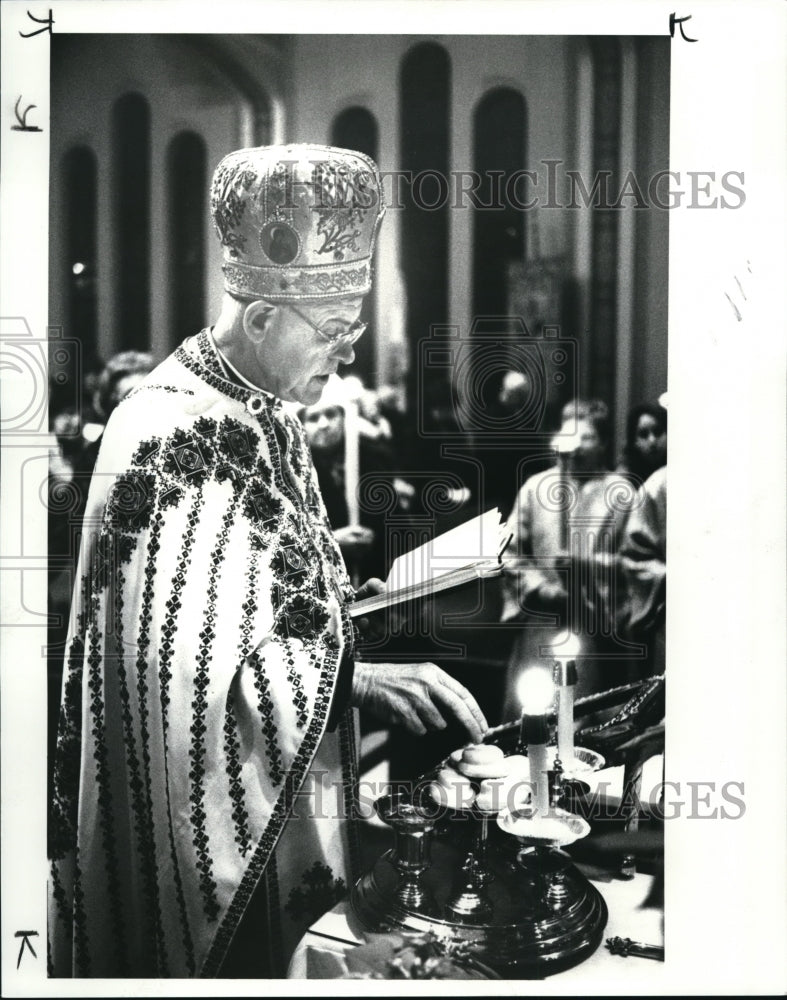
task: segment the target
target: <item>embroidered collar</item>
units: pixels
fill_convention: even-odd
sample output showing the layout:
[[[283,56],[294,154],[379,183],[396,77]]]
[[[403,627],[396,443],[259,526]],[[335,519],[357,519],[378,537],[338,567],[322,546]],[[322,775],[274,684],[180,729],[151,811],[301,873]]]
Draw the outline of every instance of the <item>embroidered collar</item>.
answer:
[[[175,357],[193,373],[221,393],[245,404],[248,411],[255,416],[264,410],[279,413],[283,410],[283,401],[273,394],[263,389],[239,385],[228,377],[222,364],[221,359],[209,328],[205,328],[197,336],[186,341],[176,350]]]

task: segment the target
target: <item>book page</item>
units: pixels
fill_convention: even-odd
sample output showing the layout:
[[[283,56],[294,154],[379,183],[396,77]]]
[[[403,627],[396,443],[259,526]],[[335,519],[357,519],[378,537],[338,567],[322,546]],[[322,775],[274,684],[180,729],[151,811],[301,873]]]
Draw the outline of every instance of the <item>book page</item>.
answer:
[[[392,592],[429,582],[447,573],[480,561],[496,559],[500,548],[502,526],[500,511],[495,508],[446,532],[422,546],[397,558],[392,565],[386,584],[387,591]]]

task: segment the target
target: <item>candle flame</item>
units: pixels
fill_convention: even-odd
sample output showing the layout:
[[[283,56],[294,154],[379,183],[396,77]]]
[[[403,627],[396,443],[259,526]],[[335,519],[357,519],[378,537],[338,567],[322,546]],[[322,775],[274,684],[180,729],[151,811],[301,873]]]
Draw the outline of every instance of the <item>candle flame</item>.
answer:
[[[576,659],[581,651],[581,642],[578,635],[568,630],[564,630],[557,635],[551,645],[552,656],[556,660],[569,660]]]
[[[536,667],[525,670],[522,674],[517,685],[517,691],[524,713],[530,715],[544,714],[553,702],[555,694],[555,686],[549,670],[541,667]]]

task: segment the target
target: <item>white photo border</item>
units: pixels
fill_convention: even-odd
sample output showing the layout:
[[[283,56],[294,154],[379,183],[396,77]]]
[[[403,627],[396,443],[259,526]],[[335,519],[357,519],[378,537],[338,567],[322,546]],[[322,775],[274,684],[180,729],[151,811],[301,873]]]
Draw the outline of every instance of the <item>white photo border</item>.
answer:
[[[49,40],[45,33],[23,40],[18,33],[37,30],[27,12],[41,18],[51,9],[56,33],[270,33],[541,34],[665,35],[671,14],[692,16],[683,26],[695,44],[674,35],[671,54],[670,168],[675,171],[744,172],[746,200],[737,211],[670,211],[669,334],[670,469],[668,649],[668,779],[680,782],[743,782],[745,813],[738,821],[675,819],[666,824],[666,961],[662,964],[621,958],[620,974],[605,985],[607,995],[759,994],[784,992],[787,879],[785,712],[785,350],[785,104],[787,55],[785,5],[778,3],[612,3],[344,0],[282,0],[212,3],[159,0],[11,2],[2,3],[0,346],[29,365],[1,371],[3,425],[31,405],[27,399],[48,334]],[[4,996],[214,996],[259,995],[266,983],[135,980],[46,980],[46,677],[40,650],[46,643],[46,510],[20,508],[18,485],[25,462],[46,459],[46,417],[28,433],[3,433],[0,542],[2,795],[2,991]],[[402,984],[335,980],[319,984],[325,995],[398,995]],[[496,984],[494,994],[561,995],[559,981]],[[37,962],[18,962],[19,929],[36,929]],[[276,980],[268,990],[278,995],[308,995],[315,987],[307,982]],[[43,130],[26,133],[12,128],[29,104],[27,123]],[[409,984],[410,991],[435,993],[434,984]]]

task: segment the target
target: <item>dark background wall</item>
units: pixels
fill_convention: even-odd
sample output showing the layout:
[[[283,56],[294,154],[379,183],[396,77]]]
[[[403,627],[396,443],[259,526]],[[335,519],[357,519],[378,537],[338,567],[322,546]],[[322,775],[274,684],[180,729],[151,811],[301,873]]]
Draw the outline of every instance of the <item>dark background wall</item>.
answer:
[[[550,270],[552,292],[526,320],[536,338],[547,323],[576,341],[577,374],[561,390],[602,396],[613,410],[618,438],[628,406],[663,393],[667,382],[667,316],[668,212],[624,198],[619,208],[568,206],[567,171],[578,171],[588,189],[599,171],[610,171],[612,194],[632,170],[646,191],[649,176],[669,166],[669,46],[667,38],[472,36],[53,36],[52,87],[50,323],[80,339],[89,364],[128,347],[150,348],[159,358],[216,314],[220,300],[220,252],[209,220],[206,187],[215,164],[229,149],[274,141],[333,142],[359,146],[374,154],[385,174],[389,206],[377,253],[375,293],[365,307],[371,325],[354,367],[368,385],[401,385],[413,410],[418,393],[450,391],[452,372],[424,365],[420,343],[435,325],[448,325],[466,338],[478,316],[510,313],[515,289],[533,291],[540,265]],[[538,193],[539,207],[524,211],[504,195],[506,182],[517,170],[534,172],[513,190],[522,201]],[[472,198],[457,193],[473,170],[484,175]],[[493,197],[496,183],[504,198],[498,207],[484,208]]]

